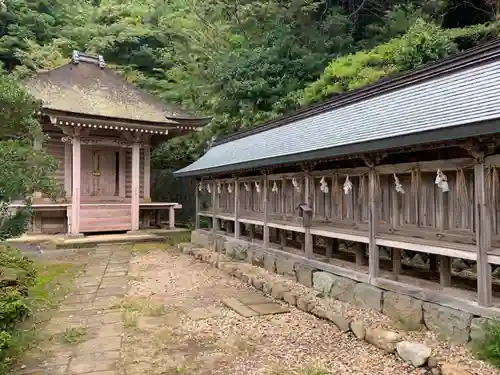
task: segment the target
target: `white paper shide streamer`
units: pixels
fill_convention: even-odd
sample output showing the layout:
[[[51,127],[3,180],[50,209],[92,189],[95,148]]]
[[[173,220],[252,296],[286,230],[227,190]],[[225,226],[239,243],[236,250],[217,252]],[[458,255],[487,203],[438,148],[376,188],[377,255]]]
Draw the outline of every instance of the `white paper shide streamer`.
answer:
[[[278,193],[278,187],[276,182],[274,180],[273,186],[271,190],[273,193]]]
[[[219,182],[217,185],[217,193],[220,194],[221,194],[221,189],[222,191],[221,186],[221,185]]]
[[[320,181],[320,189],[324,194],[328,194],[329,190],[328,185],[324,176],[323,176],[321,180]]]
[[[210,184],[207,184],[207,192],[210,193],[211,193],[211,189]]]
[[[248,183],[244,183],[244,188],[246,192],[249,192],[250,190],[250,185]]]
[[[300,187],[297,180],[295,179],[297,178],[293,178],[292,180],[292,184],[297,192],[300,193]]]
[[[232,185],[230,182],[227,187],[227,190],[230,195],[232,192]]]
[[[255,188],[257,193],[260,193],[260,186],[259,182],[255,181]]]
[[[393,175],[395,184],[395,188],[396,192],[403,194],[405,194],[404,188],[403,187],[395,173]]]
[[[201,192],[203,191],[203,187],[202,183],[199,183],[198,186],[198,191]]]
[[[352,189],[353,187],[352,183],[349,178],[349,176],[347,176],[345,181],[343,185],[343,188],[345,195],[348,195]]]
[[[446,175],[439,169],[438,169],[435,181],[435,184],[444,192],[448,192],[449,190],[449,188]]]

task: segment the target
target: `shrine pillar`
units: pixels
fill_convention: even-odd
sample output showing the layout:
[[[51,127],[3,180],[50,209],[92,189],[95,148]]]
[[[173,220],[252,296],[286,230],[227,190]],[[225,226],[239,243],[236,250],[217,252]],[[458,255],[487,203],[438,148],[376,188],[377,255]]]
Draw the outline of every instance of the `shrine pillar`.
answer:
[[[131,230],[135,231],[139,230],[139,213],[140,191],[140,143],[138,138],[136,137],[132,145],[132,185],[131,208]]]
[[[72,138],[72,192],[71,201],[72,205],[71,210],[71,224],[70,233],[73,235],[80,235],[80,218],[81,186],[81,148],[80,129],[76,128],[74,134]]]
[[[149,145],[145,145],[143,149],[144,155],[144,179],[143,183],[144,197],[144,202],[151,202],[150,182],[151,178],[151,146]]]

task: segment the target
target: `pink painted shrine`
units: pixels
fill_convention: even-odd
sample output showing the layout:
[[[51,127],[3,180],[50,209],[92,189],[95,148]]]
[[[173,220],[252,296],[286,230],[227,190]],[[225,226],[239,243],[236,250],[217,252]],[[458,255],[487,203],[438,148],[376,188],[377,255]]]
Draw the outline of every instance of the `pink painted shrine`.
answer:
[[[76,235],[87,233],[122,231],[133,231],[150,225],[151,212],[166,208],[169,212],[169,227],[175,227],[175,210],[182,207],[174,202],[151,202],[151,147],[168,138],[195,131],[208,122],[210,118],[200,118],[166,104],[152,95],[134,86],[105,66],[103,58],[74,52],[71,61],[67,64],[49,71],[37,73],[25,81],[26,88],[43,104],[39,115],[47,140],[37,140],[35,146],[45,147],[58,163],[58,168],[54,176],[65,192],[65,197],[56,203],[38,193],[34,200],[34,212],[31,233],[65,233]]]

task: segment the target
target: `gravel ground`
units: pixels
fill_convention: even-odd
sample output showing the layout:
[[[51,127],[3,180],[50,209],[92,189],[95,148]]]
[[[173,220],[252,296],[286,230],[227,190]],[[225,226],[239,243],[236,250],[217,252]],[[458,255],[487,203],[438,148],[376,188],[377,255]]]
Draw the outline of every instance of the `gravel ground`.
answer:
[[[126,375],[182,373],[196,375],[222,374],[269,375],[306,374],[312,375],[335,374],[409,374],[398,359],[348,334],[341,333],[334,325],[294,308],[286,314],[244,318],[224,306],[221,302],[222,298],[235,297],[256,291],[220,270],[195,260],[190,256],[170,251],[154,251],[149,253],[137,255],[132,259],[129,272],[130,286],[126,299],[141,303],[148,308],[126,312],[125,324],[128,328],[123,340],[122,365]],[[466,363],[473,374],[480,375],[495,375],[496,371],[473,359],[465,347],[457,346],[451,347],[440,341],[431,332],[413,332],[404,334],[412,340],[426,343],[431,347],[438,358],[446,358],[448,362]],[[394,329],[390,321],[382,315],[332,300],[327,302],[341,306],[350,315],[356,315],[371,326],[377,326]],[[282,281],[286,279],[261,269],[251,267],[255,273]],[[310,295],[311,291],[293,282],[294,290],[301,287],[302,293]],[[164,311],[159,312],[157,306],[164,306]]]

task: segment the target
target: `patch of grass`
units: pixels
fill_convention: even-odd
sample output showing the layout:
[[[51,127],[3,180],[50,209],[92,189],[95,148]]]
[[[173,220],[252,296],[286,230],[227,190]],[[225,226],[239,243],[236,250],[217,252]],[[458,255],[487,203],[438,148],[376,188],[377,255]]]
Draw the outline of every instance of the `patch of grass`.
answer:
[[[73,265],[69,263],[44,263],[46,262],[34,264],[38,274],[34,286],[31,288],[29,293],[32,304],[36,309],[46,309],[56,306],[58,303],[56,296],[65,294],[71,286],[71,282],[66,282],[60,279],[60,277],[70,271],[73,267]]]
[[[142,276],[138,275],[136,275],[128,274],[127,277],[128,280],[133,281],[139,281],[137,282],[143,281],[144,278]]]
[[[483,332],[483,338],[473,341],[472,345],[474,350],[479,358],[488,362],[495,366],[495,367],[500,368],[500,321],[497,320],[493,321],[487,321],[484,323],[482,328]]]
[[[170,247],[167,243],[161,242],[146,242],[142,243],[138,243],[131,245],[129,245],[126,249],[134,254],[146,254],[152,251],[161,250],[166,250]]]
[[[34,263],[37,274],[33,285],[29,288],[28,292],[27,301],[32,313],[30,318],[17,326],[10,339],[9,346],[6,350],[6,357],[10,359],[6,365],[9,369],[16,365],[25,352],[38,347],[41,339],[39,326],[50,318],[50,311],[58,305],[71,286],[74,278],[81,266],[69,263],[61,263],[44,260],[39,260]]]
[[[134,311],[142,314],[148,316],[160,316],[165,313],[165,309],[164,305],[152,303],[151,301],[145,298],[131,297],[126,297],[111,306],[112,309],[119,309],[130,312]]]
[[[174,232],[165,237],[165,241],[168,245],[173,246],[175,246],[180,243],[185,242],[190,242],[191,240],[191,231],[187,230],[185,231],[180,231]]]
[[[73,345],[77,344],[81,342],[85,339],[86,333],[86,329],[84,328],[78,328],[72,327],[74,328],[68,328],[63,332],[60,335],[60,341],[65,344],[69,344]]]
[[[138,312],[136,311],[124,311],[123,314],[124,323],[124,327],[127,329],[133,329],[137,328],[138,322]]]
[[[314,366],[310,367],[307,367],[307,368],[303,370],[303,375],[328,375],[329,373],[328,371],[322,368]]]

